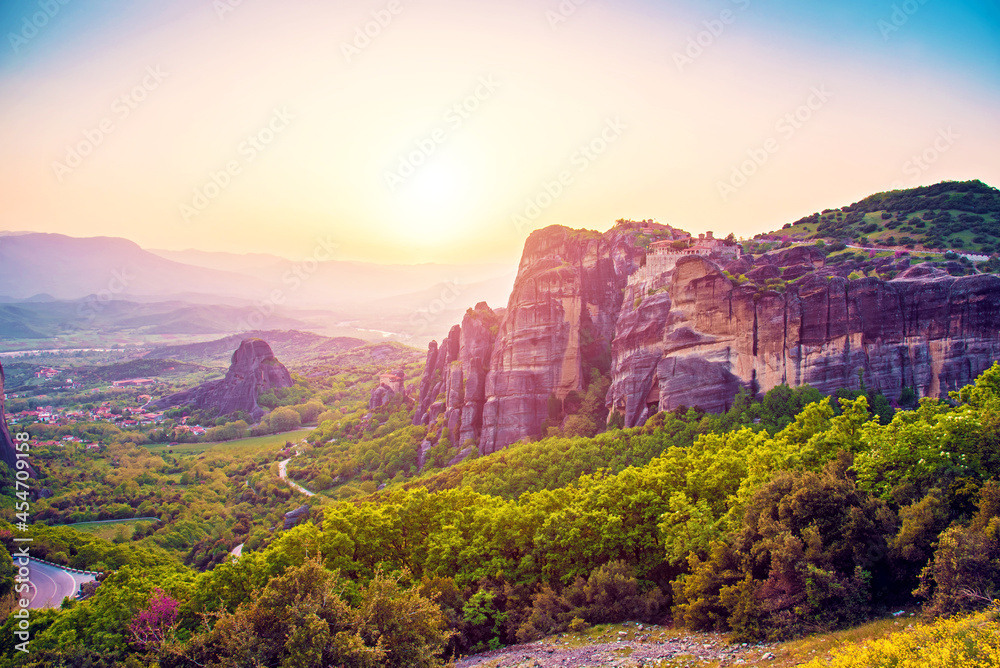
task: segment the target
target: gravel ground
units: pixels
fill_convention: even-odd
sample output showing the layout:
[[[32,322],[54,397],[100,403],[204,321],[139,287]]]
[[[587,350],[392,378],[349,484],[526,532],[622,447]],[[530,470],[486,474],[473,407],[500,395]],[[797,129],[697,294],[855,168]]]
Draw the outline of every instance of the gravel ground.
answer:
[[[767,644],[729,645],[721,635],[688,633],[662,627],[637,624],[625,624],[599,628],[587,635],[564,634],[533,643],[513,646],[464,658],[456,663],[456,668],[534,668],[538,667],[583,668],[602,666],[617,666],[623,668],[642,666],[652,668],[667,660],[664,666],[694,666],[707,662],[720,666],[755,665],[759,662],[766,663],[774,657]]]

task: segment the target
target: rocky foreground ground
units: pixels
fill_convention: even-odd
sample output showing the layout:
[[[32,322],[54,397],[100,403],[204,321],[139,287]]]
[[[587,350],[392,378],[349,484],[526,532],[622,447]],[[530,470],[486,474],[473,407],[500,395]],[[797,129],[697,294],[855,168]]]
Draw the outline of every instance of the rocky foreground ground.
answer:
[[[465,658],[456,663],[456,668],[585,668],[601,666],[661,668],[704,665],[720,666],[763,665],[774,659],[771,646],[763,644],[729,644],[720,634],[694,634],[652,625],[628,623],[621,625],[599,627],[586,634],[564,634],[533,643],[514,646]]]

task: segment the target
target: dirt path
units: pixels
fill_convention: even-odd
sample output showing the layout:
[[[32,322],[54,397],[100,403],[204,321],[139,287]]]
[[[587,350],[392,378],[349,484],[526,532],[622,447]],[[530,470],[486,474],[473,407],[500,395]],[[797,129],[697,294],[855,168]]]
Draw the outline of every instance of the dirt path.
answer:
[[[702,634],[683,632],[662,627],[629,623],[607,627],[599,627],[585,637],[572,634],[565,634],[533,643],[514,646],[465,658],[456,663],[456,668],[585,668],[601,666],[615,666],[623,668],[642,666],[653,668],[663,660],[673,659],[670,665],[697,665],[703,662],[716,662],[720,666],[752,665],[758,661],[767,662],[774,657],[769,645],[729,645],[721,634]]]

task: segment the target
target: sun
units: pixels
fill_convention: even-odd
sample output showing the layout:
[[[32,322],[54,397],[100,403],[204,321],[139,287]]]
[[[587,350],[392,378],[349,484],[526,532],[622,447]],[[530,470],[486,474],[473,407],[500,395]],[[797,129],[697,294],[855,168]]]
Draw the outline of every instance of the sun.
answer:
[[[463,201],[468,184],[459,167],[446,158],[442,158],[431,162],[418,169],[411,179],[412,198],[425,206],[436,210],[440,213],[444,213],[451,209],[458,209]]]
[[[415,240],[425,240],[459,232],[467,223],[468,216],[476,205],[477,191],[472,167],[464,162],[446,154],[432,155],[424,164],[415,168],[414,172],[393,193],[395,215],[405,235]]]

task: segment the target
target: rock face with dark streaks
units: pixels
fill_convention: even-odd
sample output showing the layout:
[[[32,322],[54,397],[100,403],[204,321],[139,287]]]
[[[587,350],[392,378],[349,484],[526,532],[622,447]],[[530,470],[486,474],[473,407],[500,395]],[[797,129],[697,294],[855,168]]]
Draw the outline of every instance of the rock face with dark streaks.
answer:
[[[954,277],[939,269],[918,266],[902,272],[891,282],[875,278],[848,279],[812,271],[779,293],[751,285],[737,287],[709,260],[693,257],[678,262],[668,291],[623,308],[615,338],[613,382],[607,398],[610,408],[623,414],[626,426],[641,425],[652,412],[694,405],[709,411],[726,410],[741,386],[762,393],[784,382],[792,386],[809,384],[825,393],[859,386],[859,370],[867,387],[897,399],[904,387],[915,388],[920,396],[941,396],[968,383],[1000,357],[1000,276],[986,275]]]
[[[640,425],[655,412],[686,406],[719,412],[728,408],[741,387],[760,393],[784,383],[794,386],[809,384],[826,393],[859,387],[859,370],[865,385],[895,400],[906,386],[923,396],[939,396],[968,383],[1000,357],[1000,277],[989,275],[954,276],[939,268],[909,265],[909,258],[857,253],[829,264],[818,247],[794,246],[752,258],[699,250],[699,245],[665,258],[687,235],[649,222],[620,224],[604,234],[555,226],[536,231],[528,238],[508,306],[502,316],[480,303],[441,344],[430,343],[413,423],[432,426],[428,438],[433,440],[446,426],[453,444],[464,447],[473,441],[484,455],[523,439],[538,437],[573,405],[598,373],[611,379],[605,406],[628,426]]]
[[[413,423],[433,425],[441,415],[454,444],[464,447],[474,442],[482,453],[492,452],[523,438],[541,434],[552,401],[562,402],[571,392],[585,391],[594,370],[606,375],[610,371],[611,343],[627,277],[637,269],[645,252],[634,243],[640,226],[655,230],[665,239],[674,239],[672,228],[652,223],[620,225],[606,234],[556,226],[533,232],[526,243],[515,286],[505,313],[493,312],[480,303],[441,345],[431,342]]]
[[[603,373],[609,372],[611,345],[627,279],[638,267],[643,251],[635,246],[635,231],[619,226],[605,234],[553,226],[532,233],[526,243],[512,294],[495,344],[485,387],[486,397],[480,451],[487,454],[522,439],[540,436],[551,401],[563,401],[571,392],[585,390],[593,370]]]
[[[202,410],[217,408],[219,415],[226,415],[241,411],[248,413],[255,422],[266,412],[257,404],[258,396],[272,389],[291,387],[293,382],[287,369],[276,359],[267,341],[255,338],[242,341],[232,357],[231,364],[224,379],[207,382],[194,388],[161,398],[152,405],[158,408],[189,405]]]

